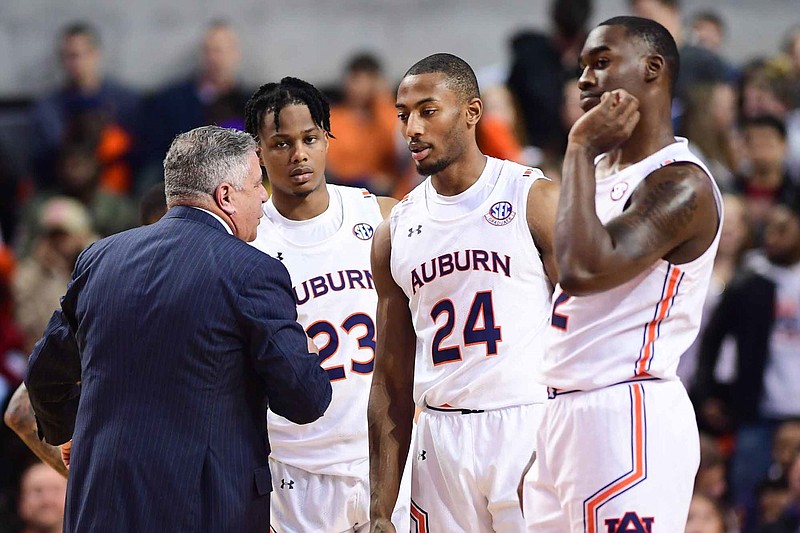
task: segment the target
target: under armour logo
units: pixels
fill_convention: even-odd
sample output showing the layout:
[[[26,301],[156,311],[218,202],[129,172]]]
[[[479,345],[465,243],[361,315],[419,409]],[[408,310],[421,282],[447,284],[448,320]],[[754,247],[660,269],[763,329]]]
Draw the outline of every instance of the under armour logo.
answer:
[[[422,226],[423,225],[418,225],[416,228],[416,229],[412,227],[408,229],[408,237],[411,237],[416,231],[416,234],[421,234]]]
[[[277,252],[277,254],[276,258],[281,261],[283,261],[283,256],[282,252]]]
[[[288,487],[289,491],[293,489],[294,481],[292,480],[288,480],[288,481],[282,478],[281,481],[281,489],[284,489]]]
[[[418,455],[418,459],[423,461],[426,460],[426,450],[421,450]]]

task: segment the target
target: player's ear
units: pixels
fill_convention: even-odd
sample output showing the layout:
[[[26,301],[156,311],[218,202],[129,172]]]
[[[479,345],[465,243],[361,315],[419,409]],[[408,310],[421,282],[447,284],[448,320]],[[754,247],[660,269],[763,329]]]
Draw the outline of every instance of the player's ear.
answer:
[[[665,74],[665,61],[663,56],[656,54],[648,56],[645,62],[645,81],[649,83],[655,81],[661,76]]]
[[[466,109],[466,116],[468,124],[474,126],[476,125],[482,116],[483,106],[482,100],[479,98],[472,98],[468,103]]]

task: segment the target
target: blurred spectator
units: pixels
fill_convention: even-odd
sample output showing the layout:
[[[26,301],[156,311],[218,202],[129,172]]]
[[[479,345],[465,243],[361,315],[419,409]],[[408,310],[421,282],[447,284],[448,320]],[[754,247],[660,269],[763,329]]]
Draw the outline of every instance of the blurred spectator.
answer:
[[[720,504],[710,497],[700,493],[695,493],[691,501],[685,533],[729,533],[726,522],[725,514]]]
[[[540,148],[543,152],[543,162],[526,162],[546,165],[559,160],[566,145],[566,132],[560,119],[564,82],[575,75],[581,50],[588,32],[587,27],[592,11],[592,0],[552,0],[550,10],[552,29],[549,35],[528,31],[517,34],[511,38],[511,69],[507,84],[519,107],[525,126],[526,137],[523,143]]]
[[[13,289],[17,319],[25,335],[25,353],[30,353],[36,341],[41,337],[52,314],[59,306],[60,299],[66,290],[76,260],[80,252],[95,239],[92,229],[90,217],[84,206],[74,199],[63,197],[56,197],[47,201],[42,207],[39,221],[40,235],[34,240],[31,254],[22,260],[17,269],[13,283]]]
[[[702,11],[695,14],[692,18],[689,42],[694,45],[705,48],[717,54],[721,54],[723,41],[725,36],[725,27],[723,21],[719,15],[712,11]]]
[[[24,471],[20,484],[18,511],[19,516],[23,523],[23,529],[21,533],[60,533],[62,529],[63,518],[65,509],[65,501],[67,480],[45,464],[36,462]]]
[[[789,492],[788,503],[782,511],[779,517],[773,522],[762,526],[758,531],[760,533],[796,533],[800,528],[800,454],[796,454],[788,473],[787,481]]]
[[[737,129],[737,96],[735,87],[731,84],[723,82],[698,84],[689,89],[686,96],[684,113],[679,134],[689,140],[691,149],[705,162],[723,192],[734,190],[734,175],[740,167],[740,155],[743,149],[741,136]]]
[[[700,403],[699,413],[704,413],[708,401],[721,401],[714,371],[722,343],[727,336],[735,339],[737,356],[736,377],[732,384],[727,407],[737,425],[735,448],[731,466],[731,484],[734,502],[747,512],[748,522],[752,525],[755,506],[754,490],[758,482],[767,475],[771,461],[771,448],[774,432],[780,422],[800,416],[800,331],[800,210],[797,205],[777,204],[768,214],[763,251],[747,260],[747,269],[730,284],[723,294],[719,304],[709,318],[702,339],[695,390]]]
[[[92,228],[100,237],[104,237],[134,227],[138,221],[134,205],[126,198],[105,191],[99,188],[99,179],[101,166],[91,145],[72,144],[62,147],[55,169],[56,183],[53,188],[43,191],[32,198],[24,208],[20,225],[20,233],[16,242],[16,248],[23,259],[30,252],[32,240],[39,231],[38,221],[40,220],[42,205],[53,196],[66,196],[76,199],[89,211]]]
[[[525,164],[522,148],[516,137],[517,119],[513,99],[509,90],[503,85],[494,85],[481,90],[481,95],[484,105],[483,114],[477,126],[476,132],[477,140],[481,152],[489,156]]]
[[[782,52],[788,65],[790,82],[791,82],[791,92],[793,99],[791,102],[791,107],[796,110],[800,107],[800,25],[796,25],[787,31],[782,48]]]
[[[241,86],[238,80],[238,72],[241,60],[241,52],[237,33],[229,21],[215,20],[207,28],[202,44],[200,70],[188,78],[169,86],[152,96],[148,104],[142,132],[146,168],[138,179],[137,190],[141,192],[153,183],[163,180],[163,169],[161,164],[171,142],[177,134],[204,125],[214,124],[224,127],[244,129],[244,107],[249,97],[249,92]]]
[[[378,59],[369,53],[362,53],[350,59],[345,70],[343,80],[343,102],[331,106],[331,128],[336,137],[329,143],[327,174],[330,182],[366,188],[375,194],[388,195],[393,193],[402,170],[410,160],[404,147],[399,140],[397,115],[394,105],[394,98],[383,73]]]
[[[66,79],[62,87],[35,104],[32,115],[33,137],[41,144],[33,149],[34,165],[37,181],[41,185],[52,185],[52,176],[50,172],[57,149],[66,136],[68,125],[75,115],[89,111],[95,112],[103,116],[108,127],[108,135],[115,137],[124,136],[130,142],[128,135],[135,131],[139,108],[139,99],[133,92],[114,81],[105,77],[102,71],[102,51],[99,33],[90,23],[80,21],[70,24],[62,31],[60,39],[60,60]]]
[[[770,479],[778,479],[787,476],[791,464],[797,454],[800,453],[800,420],[788,420],[781,423],[775,431],[772,448],[772,454],[773,464],[769,472]]]
[[[641,17],[651,19],[663,25],[672,35],[678,45],[680,56],[680,67],[675,89],[675,100],[672,105],[676,127],[680,131],[680,122],[683,112],[683,104],[689,91],[694,85],[702,83],[714,83],[733,80],[734,76],[734,69],[716,52],[707,47],[698,45],[683,38],[679,0],[629,0],[634,14]]]
[[[756,487],[757,514],[758,513],[756,522],[760,526],[759,531],[763,526],[777,522],[792,500],[785,477],[781,477],[777,479],[766,478]]]
[[[27,355],[24,336],[14,319],[14,307],[11,286],[15,270],[15,260],[11,250],[0,241],[0,406],[5,405],[7,399],[21,382],[27,365]]]
[[[697,475],[695,481],[695,493],[699,493],[709,497],[716,501],[722,501],[726,494],[727,490],[727,470],[726,459],[722,452],[719,444],[714,437],[705,433],[700,433],[700,463]]]
[[[783,123],[777,118],[770,116],[760,116],[744,119],[742,129],[747,158],[747,164],[740,175],[736,177],[735,187],[746,199],[747,207],[754,230],[755,243],[760,244],[767,216],[774,205],[780,202],[794,204],[800,201],[800,188],[786,174],[786,131]]]
[[[778,62],[761,58],[751,61],[743,68],[740,80],[741,114],[742,118],[746,119],[764,116],[772,116],[783,119],[790,108],[791,90],[787,74]]]
[[[722,297],[725,290],[739,272],[745,253],[750,247],[752,241],[748,213],[743,199],[738,195],[727,193],[723,195],[723,226],[718,249],[714,262],[711,281],[704,305],[703,316],[709,317]],[[701,325],[701,332],[696,340],[681,357],[677,372],[687,389],[693,390],[702,334],[707,323],[707,317]],[[736,347],[732,339],[726,339],[720,349],[720,353],[714,372],[717,383],[721,385],[731,381],[736,359]],[[727,433],[732,428],[720,404],[706,405],[706,408],[714,411],[704,413],[705,421],[709,423],[704,429],[718,435]]]
[[[163,215],[167,212],[167,207],[165,195],[165,187],[163,181],[150,187],[142,196],[139,203],[139,220],[141,225],[148,225],[156,222],[161,219]]]

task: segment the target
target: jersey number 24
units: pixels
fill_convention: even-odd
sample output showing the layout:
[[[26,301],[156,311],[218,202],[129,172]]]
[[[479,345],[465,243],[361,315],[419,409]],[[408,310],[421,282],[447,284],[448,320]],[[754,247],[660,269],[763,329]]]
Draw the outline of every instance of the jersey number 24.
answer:
[[[467,315],[466,321],[463,327],[463,338],[465,346],[480,344],[485,344],[486,350],[486,356],[498,355],[498,344],[502,342],[501,327],[495,324],[493,304],[491,291],[483,291],[476,293]],[[442,299],[433,306],[430,315],[436,324],[441,316],[445,314],[445,322],[435,333],[432,345],[432,358],[435,366],[443,364],[462,360],[461,347],[456,345],[442,347],[442,343],[452,334],[456,323],[456,310],[453,301],[449,299]],[[478,326],[482,321],[482,327]]]

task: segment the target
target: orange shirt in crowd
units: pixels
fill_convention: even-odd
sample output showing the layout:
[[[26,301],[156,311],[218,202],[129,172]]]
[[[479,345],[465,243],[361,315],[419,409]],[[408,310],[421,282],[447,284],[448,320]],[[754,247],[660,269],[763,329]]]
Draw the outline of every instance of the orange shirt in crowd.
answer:
[[[359,113],[343,105],[336,105],[331,108],[331,129],[335,139],[330,140],[327,161],[327,167],[332,178],[344,184],[356,184],[373,183],[385,189],[393,189],[398,173],[398,164],[395,147],[398,123],[393,100],[387,97],[376,102],[374,112],[370,115]]]

